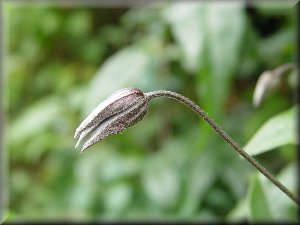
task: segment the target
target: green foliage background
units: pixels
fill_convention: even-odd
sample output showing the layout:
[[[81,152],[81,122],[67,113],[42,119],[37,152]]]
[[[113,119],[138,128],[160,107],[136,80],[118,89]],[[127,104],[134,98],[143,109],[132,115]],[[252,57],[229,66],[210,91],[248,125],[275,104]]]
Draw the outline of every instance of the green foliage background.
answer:
[[[267,120],[294,106],[293,83],[285,82],[257,108],[252,107],[252,96],[257,79],[262,72],[296,60],[296,14],[294,8],[285,6],[263,5],[247,8],[242,4],[233,3],[179,2],[175,4],[159,4],[142,7],[93,7],[68,4],[60,5],[37,5],[10,3],[4,4],[7,54],[4,59],[6,68],[5,108],[7,116],[6,136],[9,164],[8,172],[9,202],[5,217],[7,221],[25,220],[76,219],[100,220],[105,219],[129,220],[133,219],[152,220],[178,219],[202,221],[269,221],[280,220],[297,221],[297,209],[294,203],[256,172],[246,161],[242,159],[206,124],[188,109],[172,100],[162,99],[151,102],[148,114],[141,122],[121,134],[110,137],[95,145],[82,155],[75,150],[74,130],[95,106],[116,90],[127,87],[137,87],[146,92],[161,89],[173,90],[188,97],[197,103],[243,147]],[[261,132],[271,144],[255,153],[255,158],[292,189],[296,192],[295,173],[295,143],[283,140],[279,145],[272,145],[272,140],[276,140],[276,133],[269,133],[272,129]],[[296,117],[288,116],[292,124],[296,124]],[[256,141],[252,149],[258,147]]]

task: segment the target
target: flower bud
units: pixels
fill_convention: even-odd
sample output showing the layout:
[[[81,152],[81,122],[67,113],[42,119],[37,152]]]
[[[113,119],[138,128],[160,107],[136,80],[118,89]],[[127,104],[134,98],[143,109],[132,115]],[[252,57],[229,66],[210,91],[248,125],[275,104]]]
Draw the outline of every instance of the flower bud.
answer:
[[[253,103],[254,107],[258,107],[261,103],[263,99],[267,96],[279,85],[280,81],[280,77],[275,75],[277,74],[272,71],[264,71],[260,76],[255,87],[254,93],[253,96]]]
[[[84,138],[88,138],[87,139],[83,146],[81,151],[82,151],[101,140],[110,135],[120,133],[128,127],[133,125],[142,119],[146,115],[148,106],[148,100],[146,96],[142,91],[136,88],[126,88],[118,91],[114,93],[104,101],[97,106],[91,113],[79,126],[76,130],[74,138],[80,137],[75,147],[77,147]]]

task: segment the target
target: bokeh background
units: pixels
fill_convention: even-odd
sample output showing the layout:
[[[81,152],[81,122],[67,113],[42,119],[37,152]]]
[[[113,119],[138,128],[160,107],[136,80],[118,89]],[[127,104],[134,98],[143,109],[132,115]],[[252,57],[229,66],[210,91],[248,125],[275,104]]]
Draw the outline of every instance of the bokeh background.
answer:
[[[7,154],[8,188],[9,200],[4,217],[4,221],[43,220],[173,220],[214,221],[297,221],[297,209],[294,203],[267,181],[189,109],[170,99],[158,99],[151,102],[147,116],[139,123],[120,134],[112,136],[95,145],[82,154],[74,149],[76,142],[73,138],[75,129],[94,107],[116,90],[127,87],[137,87],[146,92],[161,89],[171,90],[183,94],[198,104],[232,137],[242,146],[246,146],[270,118],[272,122],[248,151],[292,190],[296,192],[296,142],[288,137],[278,144],[274,143],[283,134],[274,132],[272,121],[283,125],[296,124],[295,111],[295,70],[290,71],[283,82],[256,109],[252,104],[252,98],[257,80],[264,71],[273,69],[283,64],[296,61],[296,8],[288,4],[277,5],[273,3],[248,6],[234,2],[185,2],[169,3],[156,1],[146,5],[82,5],[69,1],[59,5],[10,2],[3,4],[6,52],[4,59],[6,69],[4,109],[6,114],[5,139]],[[284,133],[296,133],[294,129],[284,127]],[[267,143],[267,147],[262,148],[258,145]]]

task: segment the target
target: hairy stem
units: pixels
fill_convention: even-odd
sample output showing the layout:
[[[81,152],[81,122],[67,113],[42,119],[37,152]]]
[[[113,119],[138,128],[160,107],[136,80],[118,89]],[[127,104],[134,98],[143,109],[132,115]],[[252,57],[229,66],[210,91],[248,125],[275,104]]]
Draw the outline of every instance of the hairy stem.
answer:
[[[299,205],[299,201],[297,197],[290,191],[265,168],[257,162],[254,158],[249,155],[240,147],[238,143],[237,143],[212,119],[196,104],[192,101],[186,97],[174,92],[162,90],[152,91],[154,92],[145,93],[149,100],[149,101],[154,98],[159,97],[166,97],[174,99],[186,105],[192,109],[196,113],[206,121],[224,140],[235,150],[241,155],[258,170],[275,185],[297,204]]]

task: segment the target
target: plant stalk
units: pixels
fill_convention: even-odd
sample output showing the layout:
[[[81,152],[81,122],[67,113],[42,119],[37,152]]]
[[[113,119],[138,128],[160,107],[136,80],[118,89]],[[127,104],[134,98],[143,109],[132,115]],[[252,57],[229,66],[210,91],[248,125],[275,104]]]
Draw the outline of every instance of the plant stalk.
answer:
[[[299,199],[285,186],[277,179],[265,168],[256,161],[253,157],[248,154],[240,147],[238,143],[237,143],[212,119],[196,104],[192,101],[184,96],[174,92],[162,90],[154,91],[153,92],[145,93],[149,100],[159,97],[166,97],[171,98],[177,100],[182,103],[191,108],[194,112],[205,120],[223,139],[235,150],[241,155],[258,170],[276,186],[283,192],[299,206]]]

